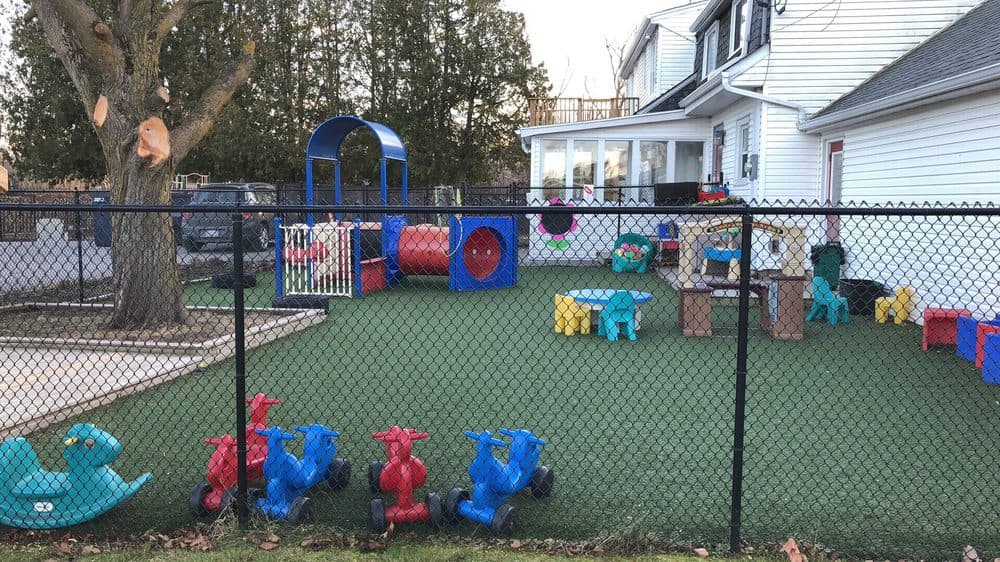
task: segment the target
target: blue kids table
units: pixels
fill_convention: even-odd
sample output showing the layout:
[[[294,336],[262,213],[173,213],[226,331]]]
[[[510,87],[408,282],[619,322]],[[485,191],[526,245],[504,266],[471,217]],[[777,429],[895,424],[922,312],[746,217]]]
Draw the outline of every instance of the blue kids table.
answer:
[[[572,297],[577,303],[590,305],[593,311],[598,312],[591,315],[591,319],[592,325],[596,326],[599,318],[599,312],[609,301],[612,295],[622,289],[580,289],[567,291],[566,295]],[[651,293],[632,290],[630,292],[636,304],[635,323],[636,330],[639,330],[641,325],[641,305],[650,301],[654,298]]]

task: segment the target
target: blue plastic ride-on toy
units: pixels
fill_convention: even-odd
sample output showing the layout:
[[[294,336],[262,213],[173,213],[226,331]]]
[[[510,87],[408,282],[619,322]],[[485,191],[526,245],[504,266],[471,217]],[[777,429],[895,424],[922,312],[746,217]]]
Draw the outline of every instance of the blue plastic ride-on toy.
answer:
[[[445,505],[445,517],[454,523],[460,517],[490,526],[493,533],[505,533],[513,530],[517,515],[516,508],[506,502],[510,497],[526,488],[530,488],[531,494],[537,498],[545,498],[551,494],[555,479],[555,473],[547,466],[538,466],[542,448],[547,442],[537,437],[531,431],[502,429],[500,433],[511,438],[508,461],[507,465],[493,456],[493,448],[507,447],[507,442],[493,438],[489,430],[478,433],[466,430],[465,435],[477,442],[477,453],[468,471],[473,483],[472,494],[461,488],[454,488],[448,494]]]
[[[42,470],[40,460],[29,442],[20,437],[7,440],[0,445],[0,524],[29,529],[50,529],[64,527],[84,522],[101,515],[133,495],[153,477],[148,472],[131,482],[127,482],[108,466],[121,453],[121,443],[110,434],[90,424],[76,424],[69,429],[63,441],[63,453],[69,472],[48,472]]]
[[[336,438],[341,434],[319,423],[307,426],[294,426],[295,430],[304,434],[304,452],[301,460],[285,450],[285,442],[296,438],[293,434],[283,432],[280,426],[256,431],[267,439],[268,452],[263,467],[263,473],[267,481],[266,496],[261,494],[259,489],[252,489],[248,491],[253,507],[269,517],[294,522],[312,522],[314,514],[311,500],[304,494],[321,481],[326,479],[333,490],[340,490],[346,487],[350,480],[350,463],[345,459],[336,457]]]

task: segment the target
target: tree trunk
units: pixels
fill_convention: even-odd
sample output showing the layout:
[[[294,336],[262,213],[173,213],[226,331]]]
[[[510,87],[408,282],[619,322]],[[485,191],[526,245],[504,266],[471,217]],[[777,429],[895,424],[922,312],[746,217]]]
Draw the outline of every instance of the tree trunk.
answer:
[[[254,67],[255,42],[247,40],[240,55],[202,92],[200,98],[171,132],[160,119],[170,96],[165,94],[159,63],[162,43],[191,10],[216,0],[176,0],[168,4],[147,1],[120,1],[114,21],[119,29],[113,30],[84,0],[31,0],[30,18],[37,19],[46,38],[67,71],[96,130],[104,152],[113,204],[166,205],[170,203],[170,187],[177,165],[208,132],[239,86],[245,84]],[[115,292],[113,327],[135,329],[184,322],[187,315],[177,263],[170,213],[126,212],[112,214],[112,266]],[[232,14],[230,20],[240,20],[239,14]]]
[[[115,295],[115,310],[112,323],[115,328],[135,329],[171,323],[184,323],[187,316],[183,300],[183,288],[176,262],[176,247],[172,230],[172,220],[169,213],[112,213],[112,254]],[[134,152],[123,161],[116,159],[108,163],[113,202],[129,204],[151,203],[166,204],[170,203],[170,185],[175,169],[170,161],[156,168],[150,168],[147,162],[137,157]]]

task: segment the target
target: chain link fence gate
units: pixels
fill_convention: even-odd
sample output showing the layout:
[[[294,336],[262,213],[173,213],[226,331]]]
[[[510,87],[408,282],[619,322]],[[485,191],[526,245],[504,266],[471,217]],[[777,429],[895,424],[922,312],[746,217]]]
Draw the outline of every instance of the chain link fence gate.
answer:
[[[107,513],[74,527],[81,532],[183,528],[241,494],[260,487],[263,438],[243,425],[278,426],[291,435],[288,452],[328,463],[307,494],[315,523],[359,530],[369,527],[373,497],[387,510],[402,500],[390,489],[374,494],[365,474],[372,460],[391,465],[384,442],[371,436],[397,425],[429,434],[409,444],[427,468],[426,482],[413,493],[417,505],[433,490],[445,505],[451,488],[473,489],[469,473],[478,445],[464,433],[506,429],[527,428],[546,441],[539,460],[556,474],[551,497],[513,496],[517,535],[574,539],[645,536],[682,544],[771,544],[793,535],[853,556],[949,557],[970,543],[993,556],[998,549],[998,401],[998,276],[995,208],[593,207],[191,207],[189,212],[221,214],[236,244],[207,246],[196,254],[177,248],[188,322],[168,329],[121,330],[111,326],[114,292],[109,255],[83,253],[96,294],[66,296],[51,279],[78,275],[78,245],[48,241],[40,258],[36,246],[4,241],[0,247],[5,269],[0,328],[5,391],[4,438],[25,437],[4,446],[3,524],[51,524],[63,513],[61,480],[37,471],[109,466],[128,484],[150,471],[154,477],[126,500],[127,485],[72,492],[82,505],[107,507]],[[351,257],[351,296],[328,298],[327,311],[275,308],[283,292],[282,263],[299,259],[304,279],[326,287],[322,238],[256,252],[243,249],[244,235],[260,211],[276,211],[292,224],[312,210],[318,224],[341,214]],[[312,423],[338,431],[336,456],[351,462],[351,483],[335,477],[331,455],[302,449]],[[253,524],[273,491],[252,492],[246,523]],[[487,529],[462,517],[443,533],[486,533]],[[109,206],[112,214],[162,214],[170,208]],[[510,481],[530,488],[529,468],[504,467]],[[52,211],[48,205],[4,205],[0,212]],[[506,229],[512,217],[531,226],[526,240]],[[419,224],[439,214],[453,215],[448,227]],[[91,423],[105,433],[84,434],[78,423]],[[66,216],[89,207],[58,206]],[[149,273],[159,250],[148,250]],[[506,464],[508,450],[493,451]],[[367,221],[350,219],[365,210]]]

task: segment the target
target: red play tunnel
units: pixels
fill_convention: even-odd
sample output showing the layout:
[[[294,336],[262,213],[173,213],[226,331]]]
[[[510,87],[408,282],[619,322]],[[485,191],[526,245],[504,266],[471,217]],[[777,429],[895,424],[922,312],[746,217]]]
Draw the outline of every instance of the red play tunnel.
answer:
[[[401,272],[408,275],[448,275],[450,258],[449,243],[449,228],[429,225],[405,226],[400,233],[399,244],[399,264]],[[470,232],[462,249],[462,259],[470,275],[479,280],[486,279],[496,271],[501,259],[501,245],[495,232],[488,228],[480,227]]]
[[[449,228],[429,225],[405,226],[400,233],[398,248],[399,254],[399,265],[401,272],[407,275],[440,275],[447,276],[449,271]]]

